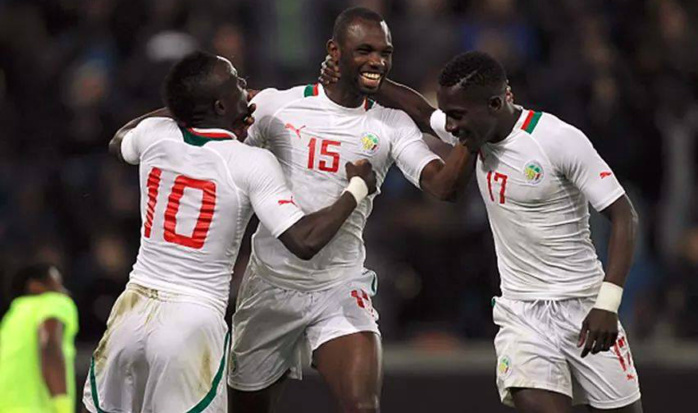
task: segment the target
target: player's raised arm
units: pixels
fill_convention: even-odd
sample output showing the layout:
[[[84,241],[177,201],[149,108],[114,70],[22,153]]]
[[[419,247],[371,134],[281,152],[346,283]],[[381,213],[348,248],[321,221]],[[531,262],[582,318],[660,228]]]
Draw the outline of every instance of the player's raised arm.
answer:
[[[119,129],[109,143],[109,152],[117,157],[120,161],[125,162],[123,155],[121,146],[125,135],[136,127],[142,120],[153,117],[166,117],[173,118],[168,108],[164,107],[148,113],[132,120],[127,123]]]

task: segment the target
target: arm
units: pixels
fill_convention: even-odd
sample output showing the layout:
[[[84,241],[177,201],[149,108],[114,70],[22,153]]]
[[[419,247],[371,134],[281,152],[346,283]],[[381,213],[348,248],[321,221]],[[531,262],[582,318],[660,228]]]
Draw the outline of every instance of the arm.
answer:
[[[452,202],[456,200],[469,181],[475,168],[475,163],[476,155],[469,152],[463,145],[457,144],[449,153],[445,162],[438,160],[432,161],[424,167],[420,176],[420,186],[424,192],[428,193],[438,199]]]
[[[39,328],[40,348],[41,365],[42,375],[45,381],[51,397],[55,413],[66,413],[72,411],[72,403],[67,392],[66,367],[62,348],[63,332],[63,325],[56,319],[51,318],[45,321]]]
[[[160,108],[160,109],[153,111],[130,121],[117,131],[109,144],[109,153],[116,156],[120,161],[125,162],[122,156],[121,147],[122,142],[125,135],[134,128],[143,120],[152,117],[172,117],[172,116],[167,108]]]
[[[401,110],[407,113],[417,125],[422,132],[431,134],[436,136],[430,125],[430,119],[435,109],[420,93],[409,87],[398,83],[386,78],[383,83],[377,95],[377,99],[380,104],[384,106]]]
[[[345,191],[335,203],[314,213],[305,216],[279,236],[279,240],[293,253],[301,259],[308,260],[317,254],[323,247],[329,243],[358,204],[368,195],[376,192],[376,178],[371,165],[368,161],[362,160],[353,164],[348,162],[345,167],[350,183]]]

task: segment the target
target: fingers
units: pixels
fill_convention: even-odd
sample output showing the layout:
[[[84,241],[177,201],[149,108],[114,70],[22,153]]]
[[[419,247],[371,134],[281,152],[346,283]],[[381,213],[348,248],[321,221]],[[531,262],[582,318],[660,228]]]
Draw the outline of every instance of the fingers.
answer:
[[[597,332],[593,331],[589,331],[581,356],[583,358],[593,350],[594,344],[598,338],[597,336]]]
[[[577,347],[581,347],[584,343],[586,340],[588,333],[588,321],[584,320],[582,327],[579,334],[578,340]]]

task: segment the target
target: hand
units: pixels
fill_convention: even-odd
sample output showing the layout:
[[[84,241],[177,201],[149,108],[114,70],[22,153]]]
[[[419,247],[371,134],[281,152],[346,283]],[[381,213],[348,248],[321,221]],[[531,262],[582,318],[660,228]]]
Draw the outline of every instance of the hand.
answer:
[[[256,104],[251,104],[248,106],[248,110],[244,117],[240,121],[236,121],[232,128],[232,132],[237,136],[240,141],[244,141],[247,136],[247,131],[252,124],[254,123],[255,119],[252,115],[256,109]]]
[[[371,164],[367,160],[363,159],[353,163],[347,162],[345,166],[348,181],[355,176],[359,177],[364,180],[364,181],[368,187],[369,194],[372,194],[377,191],[376,176]]]
[[[327,55],[325,59],[321,65],[321,72],[319,78],[318,78],[321,83],[326,86],[330,84],[336,83],[339,81],[340,75],[337,63],[333,60],[330,55]]]
[[[251,89],[248,88],[247,91],[247,101],[250,102],[260,91],[261,90]]]
[[[583,358],[589,353],[595,354],[601,351],[606,351],[610,349],[616,341],[618,334],[618,315],[615,313],[595,308],[592,309],[584,320],[582,326],[579,336],[578,347],[584,346],[581,356]]]

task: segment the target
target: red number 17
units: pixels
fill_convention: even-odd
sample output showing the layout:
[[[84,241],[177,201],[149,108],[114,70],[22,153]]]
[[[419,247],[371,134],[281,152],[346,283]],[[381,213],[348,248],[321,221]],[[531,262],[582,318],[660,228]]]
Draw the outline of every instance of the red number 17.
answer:
[[[499,195],[499,203],[504,205],[505,201],[505,195],[506,187],[508,176],[498,172],[494,172],[494,181],[496,182],[501,180]],[[491,201],[495,202],[495,200],[492,189],[492,184],[493,178],[492,180],[493,171],[489,171],[487,177],[488,189]]]

